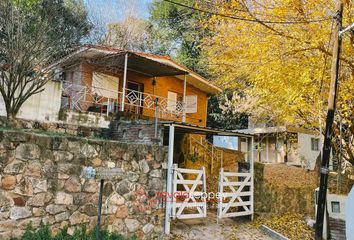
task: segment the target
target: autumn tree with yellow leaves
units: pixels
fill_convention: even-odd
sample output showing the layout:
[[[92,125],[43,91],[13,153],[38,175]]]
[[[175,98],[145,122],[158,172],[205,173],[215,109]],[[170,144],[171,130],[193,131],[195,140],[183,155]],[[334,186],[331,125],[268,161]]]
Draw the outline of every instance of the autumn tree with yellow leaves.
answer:
[[[238,92],[231,103],[241,111],[251,114],[253,119],[261,121],[267,120],[277,124],[294,125],[319,130],[324,129],[330,77],[334,21],[336,0],[311,0],[307,1],[293,0],[214,0],[210,2],[200,1],[196,8],[203,9],[208,9],[208,15],[211,11],[214,15],[204,22],[204,26],[214,33],[204,39],[203,48],[207,54],[211,70],[215,77],[216,83],[222,86],[235,88]],[[354,33],[350,32],[343,40],[343,49],[341,57],[341,74],[339,91],[338,110],[335,125],[335,135],[334,148],[339,150],[341,140],[343,151],[342,158],[354,164]],[[345,1],[343,27],[354,22],[354,1]],[[339,126],[341,122],[342,128],[342,139],[339,138]]]

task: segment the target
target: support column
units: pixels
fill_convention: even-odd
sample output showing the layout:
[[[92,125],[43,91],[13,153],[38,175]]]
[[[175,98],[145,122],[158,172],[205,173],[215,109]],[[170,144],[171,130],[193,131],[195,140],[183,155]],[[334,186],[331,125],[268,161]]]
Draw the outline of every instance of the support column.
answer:
[[[182,122],[186,122],[186,89],[187,79],[187,75],[184,75],[184,83],[183,98],[183,115]]]
[[[124,64],[123,81],[122,92],[121,107],[121,111],[124,111],[125,96],[126,92],[126,88],[127,72],[128,55],[128,53],[125,54]]]
[[[170,234],[170,229],[171,213],[171,209],[173,198],[172,188],[173,164],[174,143],[174,138],[175,128],[174,124],[169,127],[169,139],[168,154],[167,175],[167,195],[166,199],[165,220],[165,234]]]
[[[249,146],[250,142],[249,144],[249,139],[250,138],[246,137],[246,147],[245,160],[248,162],[250,162],[249,155]]]
[[[251,142],[250,157],[251,155],[250,162],[250,167],[251,179],[251,183],[250,192],[251,190],[250,203],[251,201],[250,209],[252,213],[251,217],[252,221],[254,217],[254,138],[252,135]]]
[[[266,159],[268,160],[266,160],[269,164],[269,140],[267,135],[266,138]]]

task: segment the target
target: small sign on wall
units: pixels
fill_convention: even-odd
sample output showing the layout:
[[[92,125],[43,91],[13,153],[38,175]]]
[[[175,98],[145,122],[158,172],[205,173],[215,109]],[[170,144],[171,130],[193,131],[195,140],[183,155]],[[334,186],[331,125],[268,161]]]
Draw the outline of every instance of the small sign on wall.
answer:
[[[190,96],[186,96],[186,113],[196,113],[197,111],[197,95],[188,95]]]

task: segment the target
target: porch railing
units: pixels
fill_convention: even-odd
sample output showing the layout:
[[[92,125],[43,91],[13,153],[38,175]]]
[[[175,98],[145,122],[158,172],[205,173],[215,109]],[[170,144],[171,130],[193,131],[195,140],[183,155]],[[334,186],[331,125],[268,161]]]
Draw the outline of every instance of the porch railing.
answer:
[[[129,106],[134,106],[139,108],[140,107],[144,109],[150,109],[155,111],[157,106],[159,115],[158,117],[163,118],[167,116],[176,117],[182,117],[183,113],[184,105],[182,101],[178,101],[170,100],[167,98],[156,95],[138,91],[127,89],[125,97],[125,103]]]
[[[86,86],[64,81],[62,84],[62,107],[73,110],[79,111],[104,112],[108,114],[111,112],[116,112],[119,106],[120,101],[121,97],[121,92],[102,88],[91,86]]]
[[[119,112],[121,105],[123,96],[122,92],[93,86],[88,86],[77,84],[71,82],[63,81],[62,86],[62,107],[68,109],[84,112],[97,112],[109,114]],[[126,93],[124,97],[124,111],[139,114],[150,116],[156,116],[160,118],[177,120],[182,118],[183,115],[184,105],[182,101],[169,100],[168,98],[156,95],[129,89],[125,89]],[[148,112],[143,112],[145,108]]]

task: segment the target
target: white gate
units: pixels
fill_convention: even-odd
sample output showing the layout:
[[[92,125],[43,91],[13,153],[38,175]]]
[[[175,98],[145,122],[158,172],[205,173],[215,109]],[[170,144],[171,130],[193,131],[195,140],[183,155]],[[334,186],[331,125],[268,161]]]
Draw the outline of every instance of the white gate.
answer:
[[[202,195],[206,192],[206,186],[205,169],[203,166],[200,170],[192,169],[178,168],[178,164],[174,164],[173,173],[173,178],[172,217],[179,219],[184,219],[199,218],[206,217],[207,213],[207,198]],[[193,180],[184,178],[183,174],[188,174],[189,178],[194,175],[197,177]]]
[[[250,173],[228,172],[224,172],[223,167],[220,171],[219,186],[218,209],[217,214],[218,218],[233,217],[251,215],[253,215],[253,183],[252,174]]]

